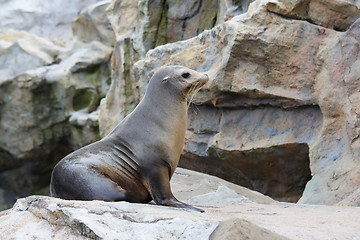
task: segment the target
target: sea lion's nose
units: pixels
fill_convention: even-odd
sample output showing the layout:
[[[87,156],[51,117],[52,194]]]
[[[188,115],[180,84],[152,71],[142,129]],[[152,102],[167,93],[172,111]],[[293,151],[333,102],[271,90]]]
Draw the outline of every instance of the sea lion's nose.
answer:
[[[209,78],[207,74],[203,75],[207,78]]]

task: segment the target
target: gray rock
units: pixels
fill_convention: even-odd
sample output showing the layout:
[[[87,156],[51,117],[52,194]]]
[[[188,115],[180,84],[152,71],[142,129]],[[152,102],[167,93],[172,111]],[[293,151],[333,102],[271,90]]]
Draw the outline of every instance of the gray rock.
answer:
[[[11,29],[21,30],[42,37],[48,37],[52,39],[57,39],[61,41],[69,41],[72,37],[72,22],[81,10],[90,5],[99,1],[97,0],[71,1],[68,0],[64,1],[50,1],[34,0],[30,2],[26,0],[12,0],[10,1],[2,1],[1,5],[2,13],[0,16],[0,30]]]
[[[101,1],[86,8],[82,10],[75,20],[73,22],[72,27],[73,35],[78,39],[85,42],[98,41],[108,45],[114,45],[115,41],[115,37],[114,32],[108,19],[105,11],[107,7],[111,4],[111,0],[104,0],[106,1]]]

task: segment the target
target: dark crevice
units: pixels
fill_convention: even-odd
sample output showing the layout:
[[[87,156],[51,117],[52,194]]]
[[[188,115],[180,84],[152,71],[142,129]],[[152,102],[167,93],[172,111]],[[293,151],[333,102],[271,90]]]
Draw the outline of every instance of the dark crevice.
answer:
[[[254,149],[246,151],[222,151],[220,155],[215,149],[210,150],[208,156],[202,157],[196,156],[191,153],[184,153],[178,166],[190,169],[213,175],[242,186],[262,193],[280,201],[293,202],[297,202],[302,195],[306,184],[311,178],[309,154],[309,146],[305,143],[295,143],[277,146],[266,148]]]
[[[287,20],[293,20],[304,21],[317,26],[326,28],[334,30],[340,32],[345,32],[349,29],[341,29],[335,26],[332,27],[332,28],[316,23],[309,18],[306,18],[294,15],[286,15],[267,9],[267,11]]]
[[[234,183],[260,192],[280,201],[297,202],[302,195],[306,184],[311,178],[309,144],[321,129],[323,118],[320,108],[316,105],[302,105],[295,108],[285,109],[278,106],[258,106],[254,109],[242,107],[230,108],[217,108],[213,106],[203,106],[196,106],[196,112],[193,108],[189,108],[188,131],[193,133],[186,141],[183,154],[180,160],[179,166],[217,176]]]
[[[268,94],[260,91],[256,89],[248,89],[241,92],[225,92],[223,91],[216,95],[212,96],[212,100],[211,104],[216,108],[239,109],[249,109],[269,107],[278,107],[284,109],[295,109],[304,106],[313,106],[310,101],[306,101]]]

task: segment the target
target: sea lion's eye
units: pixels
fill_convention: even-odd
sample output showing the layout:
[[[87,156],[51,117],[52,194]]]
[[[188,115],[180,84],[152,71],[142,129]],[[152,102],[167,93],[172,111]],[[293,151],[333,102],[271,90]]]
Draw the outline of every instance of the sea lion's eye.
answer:
[[[186,72],[187,73],[183,73],[181,76],[184,78],[189,78],[190,77],[190,73]]]

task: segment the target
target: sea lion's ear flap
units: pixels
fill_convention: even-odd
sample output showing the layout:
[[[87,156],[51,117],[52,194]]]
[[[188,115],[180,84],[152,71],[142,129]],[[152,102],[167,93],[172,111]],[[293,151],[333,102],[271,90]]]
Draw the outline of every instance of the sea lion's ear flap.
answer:
[[[164,77],[164,79],[162,81],[162,83],[166,83],[168,81],[169,77],[170,76],[168,76]]]

